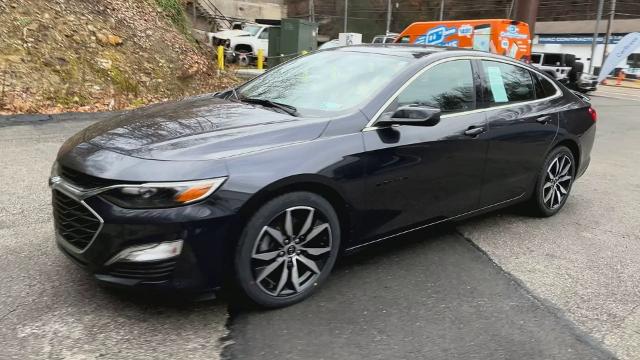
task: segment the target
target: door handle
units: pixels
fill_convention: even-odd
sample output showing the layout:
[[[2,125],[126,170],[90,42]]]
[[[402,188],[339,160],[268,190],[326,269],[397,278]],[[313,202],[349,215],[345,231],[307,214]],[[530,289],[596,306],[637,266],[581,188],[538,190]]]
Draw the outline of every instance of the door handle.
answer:
[[[537,122],[542,124],[546,124],[551,120],[551,116],[547,115],[546,116],[542,116],[537,118],[536,121]]]
[[[471,127],[464,132],[465,135],[470,136],[476,136],[486,131],[484,127]]]

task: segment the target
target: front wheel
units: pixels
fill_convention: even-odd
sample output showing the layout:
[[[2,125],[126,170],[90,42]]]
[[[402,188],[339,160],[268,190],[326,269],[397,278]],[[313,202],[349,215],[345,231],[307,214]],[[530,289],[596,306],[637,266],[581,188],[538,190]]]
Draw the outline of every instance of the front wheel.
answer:
[[[565,204],[570,192],[576,172],[575,161],[573,154],[566,146],[560,146],[553,149],[546,158],[537,180],[536,187],[531,202],[534,211],[539,215],[545,217],[551,216],[558,212]]]
[[[278,197],[266,203],[254,214],[245,227],[238,244],[235,256],[235,268],[239,286],[249,299],[260,306],[269,307],[280,307],[290,305],[306,298],[325,280],[335,263],[340,245],[340,230],[338,218],[330,203],[318,195],[308,192],[292,192]]]

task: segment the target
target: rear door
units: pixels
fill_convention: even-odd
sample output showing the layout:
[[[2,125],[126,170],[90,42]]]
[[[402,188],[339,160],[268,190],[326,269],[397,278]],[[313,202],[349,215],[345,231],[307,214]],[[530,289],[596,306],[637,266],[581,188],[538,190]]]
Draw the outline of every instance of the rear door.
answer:
[[[405,228],[414,227],[418,224],[430,223],[475,209],[478,205],[487,148],[485,114],[473,112],[480,82],[474,80],[471,60],[451,60],[431,67],[413,79],[390,103],[382,112],[383,116],[396,110],[399,106],[411,104],[417,106],[423,105],[441,108],[442,114],[440,122],[434,126],[418,126],[400,125],[380,128],[376,127],[365,129],[363,136],[366,150],[363,154],[367,175],[368,215],[364,238],[376,237]]]
[[[546,78],[524,66],[514,63],[495,60],[480,60],[480,71],[483,81],[483,107],[487,108],[486,114],[489,130],[487,137],[489,145],[481,201],[481,206],[487,206],[524,196],[532,187],[544,157],[549,149],[558,131],[558,117],[560,90]]]

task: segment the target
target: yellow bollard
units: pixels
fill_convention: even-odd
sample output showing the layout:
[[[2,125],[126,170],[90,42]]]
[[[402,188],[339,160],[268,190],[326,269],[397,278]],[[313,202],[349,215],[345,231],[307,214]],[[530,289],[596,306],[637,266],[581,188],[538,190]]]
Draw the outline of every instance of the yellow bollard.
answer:
[[[218,46],[217,49],[217,55],[218,69],[220,70],[224,70],[224,47],[222,46]]]
[[[262,70],[264,65],[264,50],[262,49],[258,49],[257,56],[257,69]]]

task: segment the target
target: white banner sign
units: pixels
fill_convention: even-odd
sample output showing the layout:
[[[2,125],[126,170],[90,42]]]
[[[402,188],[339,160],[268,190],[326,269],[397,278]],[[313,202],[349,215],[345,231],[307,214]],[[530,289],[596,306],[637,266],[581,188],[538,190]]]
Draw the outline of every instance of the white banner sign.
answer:
[[[633,32],[635,33],[630,33],[623,37],[613,49],[608,56],[599,73],[598,82],[600,82],[606,78],[612,70],[614,70],[617,64],[624,60],[636,49],[640,46],[640,32]]]

